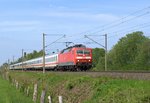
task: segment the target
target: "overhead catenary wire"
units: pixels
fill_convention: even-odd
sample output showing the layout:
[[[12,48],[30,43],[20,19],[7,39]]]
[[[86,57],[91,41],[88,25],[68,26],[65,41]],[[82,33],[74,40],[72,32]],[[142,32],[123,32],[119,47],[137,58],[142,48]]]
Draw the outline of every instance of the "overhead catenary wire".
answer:
[[[112,32],[108,32],[108,34],[114,34],[114,33],[118,33],[123,31],[128,30],[128,29],[135,30],[135,29],[133,29],[133,28],[138,28],[138,27],[145,28],[145,27],[149,27],[150,24],[150,22],[147,23],[142,23],[142,24],[134,25],[134,26],[131,26],[127,28],[121,29],[120,30],[112,31]],[[95,35],[89,35],[89,36],[102,36],[98,34],[95,34]],[[132,29],[131,29],[132,28]]]
[[[110,26],[106,28],[104,28],[95,32],[91,33],[92,34],[100,33],[101,32],[105,30],[105,29],[109,30],[107,29],[111,29],[126,23],[132,20],[134,20],[145,15],[149,14],[150,12],[149,11],[147,12],[134,17],[127,20],[125,20],[116,24]]]
[[[124,33],[134,31],[138,30],[136,29],[132,29],[130,30],[122,32]],[[144,26],[139,29],[141,29],[145,28],[150,27],[150,25],[146,25],[148,26]]]
[[[123,34],[131,32],[135,32],[134,31],[136,32],[137,30],[140,31],[139,29],[131,29],[129,30],[117,32],[114,32],[114,35],[108,37],[108,39],[117,37],[119,35],[115,33],[118,33]],[[149,25],[141,27],[140,29],[141,29],[145,28],[150,27],[150,23]]]
[[[136,20],[134,19],[139,18],[146,15],[150,13],[149,11],[150,7],[150,6],[149,6],[145,8],[134,12],[118,20],[112,22],[108,24],[101,26],[102,27],[104,27],[102,29],[92,33],[90,34],[94,34],[104,31],[105,29],[109,30],[107,29],[112,29],[113,28],[122,25],[120,24],[124,24],[132,20]],[[88,33],[87,32],[93,31],[93,30],[101,28],[100,27],[96,27],[96,28],[83,32],[79,33],[82,34],[84,33],[84,35]],[[77,39],[72,41],[78,41],[83,39],[81,38],[79,38]],[[76,36],[68,36],[67,37],[73,38]],[[108,39],[113,37],[114,36],[109,37],[111,36],[108,36]],[[118,32],[119,31],[115,31],[114,33]],[[144,11],[144,13],[140,13],[143,11]],[[122,31],[121,29],[120,32]],[[103,39],[98,39],[101,40]],[[109,32],[108,34],[110,34]],[[50,43],[49,45],[51,45]],[[51,35],[52,37],[52,34]],[[55,34],[54,35],[55,37]]]
[[[47,47],[60,40],[61,39],[66,37],[66,35],[63,35],[63,36],[59,38],[51,43],[45,46],[46,47]]]
[[[116,31],[110,32],[108,32],[108,34],[113,33],[115,33],[126,30],[127,29],[139,27],[141,27],[148,24],[149,26],[150,24],[150,22],[146,23],[144,23],[132,26],[128,27],[129,28],[121,29]]]
[[[102,29],[94,32],[90,33],[90,36],[93,36],[91,35],[96,36],[98,37],[99,35],[93,35],[95,34],[106,31],[106,30],[114,28],[126,23],[127,23],[141,17],[143,17],[149,14],[150,14],[150,13],[149,9],[150,11],[150,6],[149,6],[145,8],[134,12],[118,20],[112,22],[105,25],[97,27],[93,29],[83,32],[79,33],[82,34],[87,35],[88,33],[89,32],[94,31],[96,28],[96,30],[100,28],[101,27],[102,27]],[[120,30],[115,31],[106,33],[110,35],[111,33],[115,33],[115,34],[116,35],[108,36],[108,39],[113,38],[119,35],[117,34],[116,33],[124,31],[127,29],[122,29]],[[133,28],[139,27],[137,26],[144,28],[143,26],[144,24],[148,24],[149,23],[144,23],[142,24],[136,25],[131,27],[132,29],[129,31],[133,30]],[[81,40],[83,39],[75,39],[77,40],[73,40],[76,41]],[[102,39],[97,39],[100,40],[104,40]],[[144,10],[144,14],[143,12]],[[89,44],[91,44],[90,42]]]
[[[150,6],[145,8],[132,13],[118,20],[112,22],[108,24],[102,26],[100,27],[104,27],[100,30],[95,32],[91,33],[94,34],[104,31],[106,29],[111,29],[120,25],[128,22],[132,20],[136,20],[134,19],[139,18],[146,15],[150,13],[149,11],[150,7]],[[76,41],[76,43],[81,40],[81,41],[84,39],[80,38],[78,38],[74,40],[71,41]],[[47,45],[46,47],[56,42],[61,39],[62,38],[58,39],[55,41]],[[84,34],[82,33],[86,34],[86,32],[90,32],[91,30],[89,30],[85,32],[81,32],[80,34]],[[108,36],[108,40],[110,38],[116,37],[116,33],[115,36]],[[73,38],[76,36],[66,36],[69,38]],[[56,34],[48,34],[51,36],[56,36]],[[91,43],[87,43],[83,41],[84,42],[79,42],[82,43],[91,44],[92,42]],[[142,12],[143,11],[145,12],[141,14],[140,12]],[[100,28],[98,27],[94,28],[96,29]],[[119,31],[115,31],[114,33],[118,32]],[[57,36],[61,36],[59,35],[57,34]],[[104,39],[100,39],[98,40],[102,40]],[[132,16],[135,15],[137,16]],[[121,29],[120,32],[122,31]],[[109,34],[112,32],[108,33]],[[146,13],[145,11],[146,9]],[[91,29],[93,30],[95,29]],[[136,15],[137,14],[139,15]]]
[[[150,6],[144,8],[131,13],[128,15],[124,17],[123,17],[120,19],[113,21],[110,23],[100,26],[94,28],[83,32],[77,34],[86,34],[90,32],[93,32],[94,30],[98,30],[97,29],[106,27],[116,23],[116,22],[120,22],[121,21],[122,23],[122,20],[126,20],[125,19],[134,15],[140,12],[150,9]],[[146,14],[150,12],[148,10],[148,12]],[[103,30],[105,29],[101,29],[101,31]]]

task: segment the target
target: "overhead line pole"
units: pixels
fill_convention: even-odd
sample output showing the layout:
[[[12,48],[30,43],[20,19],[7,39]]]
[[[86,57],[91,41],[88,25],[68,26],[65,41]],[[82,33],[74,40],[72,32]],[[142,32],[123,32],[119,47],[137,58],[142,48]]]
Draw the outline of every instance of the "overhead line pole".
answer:
[[[24,53],[24,49],[22,49],[22,72],[23,70],[23,63]]]
[[[107,71],[107,34],[105,34],[105,71]]]
[[[15,57],[15,56],[11,57],[13,58],[13,63],[14,65]]]
[[[87,38],[101,46],[105,49],[105,71],[107,71],[107,34],[103,35],[100,36],[105,36],[105,46],[104,46],[96,41],[90,38],[86,35],[85,34],[85,38]]]
[[[10,66],[10,59],[8,59],[8,71],[10,68],[9,69]]]
[[[50,44],[49,45],[45,45],[45,36],[47,36],[51,34],[47,34],[43,33],[43,75],[45,72],[45,54],[46,56],[45,52],[45,48],[56,42],[61,39],[65,37],[65,35],[64,35],[60,38],[56,40]]]
[[[47,35],[43,33],[43,75],[45,72],[45,35]]]

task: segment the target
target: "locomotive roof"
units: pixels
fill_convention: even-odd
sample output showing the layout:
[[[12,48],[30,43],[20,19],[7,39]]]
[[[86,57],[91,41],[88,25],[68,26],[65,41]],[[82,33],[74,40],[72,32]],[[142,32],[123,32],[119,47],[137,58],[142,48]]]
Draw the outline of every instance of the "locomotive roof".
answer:
[[[66,49],[70,49],[75,47],[86,48],[86,46],[82,44],[77,44],[73,46],[71,46],[67,48]],[[64,49],[64,50],[65,50],[65,49]]]
[[[63,51],[69,49],[76,48],[74,47],[82,48],[86,48],[86,46],[82,44],[77,44],[73,46],[71,46],[62,50]]]

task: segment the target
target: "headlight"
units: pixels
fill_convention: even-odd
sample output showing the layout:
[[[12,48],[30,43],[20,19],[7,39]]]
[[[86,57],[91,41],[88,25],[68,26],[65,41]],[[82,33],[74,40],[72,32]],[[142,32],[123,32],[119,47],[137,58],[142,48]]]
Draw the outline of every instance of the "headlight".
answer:
[[[91,61],[90,59],[89,62]]]
[[[76,60],[79,62],[81,60]]]

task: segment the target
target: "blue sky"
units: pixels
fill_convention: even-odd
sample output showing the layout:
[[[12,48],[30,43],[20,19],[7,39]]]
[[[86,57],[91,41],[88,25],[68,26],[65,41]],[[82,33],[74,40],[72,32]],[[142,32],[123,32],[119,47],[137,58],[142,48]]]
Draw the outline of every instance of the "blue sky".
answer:
[[[100,34],[101,35],[107,33],[109,38],[108,41],[108,48],[111,49],[116,42],[127,33],[129,33],[138,30],[143,30],[145,36],[150,36],[149,27],[141,28],[147,26],[150,24],[150,13],[149,15],[150,8],[149,8],[137,13],[138,14],[128,16],[128,18],[122,19],[121,18],[125,17],[130,14],[134,12],[150,6],[150,1],[148,0],[89,0],[0,0],[0,54],[1,52],[0,64],[5,63],[8,59],[12,60],[13,55],[16,59],[21,56],[21,49],[23,49],[27,52],[31,52],[33,50],[38,50],[42,49],[42,33],[53,34],[61,34],[61,35],[53,36],[50,35],[46,37],[46,44],[50,43],[61,37],[62,34],[66,34],[66,37],[60,40],[60,42],[70,41],[76,43],[89,42],[89,40],[84,38],[84,35],[89,35],[91,34],[96,35]],[[58,49],[62,49],[66,46],[61,43],[55,43],[47,48],[49,54],[50,53]],[[104,45],[104,37],[100,36],[92,37],[91,38]],[[99,45],[95,44],[85,44],[89,47],[100,47]],[[132,20],[113,27],[116,23],[120,23],[130,19],[131,18]],[[147,13],[146,15],[136,18],[136,16],[141,15]],[[119,30],[121,32],[114,32]],[[131,27],[134,27],[132,31]],[[113,22],[115,24],[110,24]],[[102,26],[106,24],[106,26]]]

